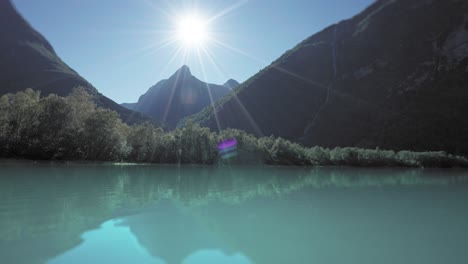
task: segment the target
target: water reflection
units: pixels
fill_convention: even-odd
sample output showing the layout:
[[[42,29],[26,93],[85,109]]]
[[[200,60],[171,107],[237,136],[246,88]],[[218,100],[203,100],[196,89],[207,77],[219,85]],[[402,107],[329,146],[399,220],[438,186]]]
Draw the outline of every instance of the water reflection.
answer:
[[[423,263],[459,263],[460,258],[468,260],[465,250],[468,241],[464,234],[468,233],[468,213],[463,203],[468,200],[465,171],[382,169],[340,169],[334,168],[306,169],[246,167],[226,168],[153,166],[63,165],[2,165],[0,180],[0,254],[2,263],[206,263],[353,263],[352,258],[357,263]]]
[[[80,245],[66,253],[47,262],[49,264],[56,264],[67,263],[71,264],[92,263],[131,263],[154,264],[167,264],[161,259],[153,257],[140,246],[136,238],[131,232],[128,227],[120,226],[116,220],[111,220],[102,224],[100,228],[96,230],[85,232],[82,237],[83,241]]]
[[[202,250],[195,252],[185,259],[182,263],[185,264],[196,264],[200,263],[213,264],[217,264],[221,263],[226,264],[248,264],[252,263],[247,257],[243,255],[238,253],[231,256],[226,256],[223,251],[217,250]]]

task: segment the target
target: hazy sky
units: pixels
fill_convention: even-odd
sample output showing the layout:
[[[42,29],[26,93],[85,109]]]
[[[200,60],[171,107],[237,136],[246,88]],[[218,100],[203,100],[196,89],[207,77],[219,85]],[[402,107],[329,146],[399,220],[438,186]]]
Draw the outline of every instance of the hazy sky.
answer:
[[[373,2],[373,0],[203,0],[196,1],[155,0],[13,0],[21,14],[50,41],[61,58],[90,82],[103,94],[118,102],[134,102],[151,86],[162,79],[167,78],[185,63],[199,79],[212,83],[222,84],[230,78],[243,82],[304,39],[326,27],[341,20],[349,18],[358,13]],[[174,32],[178,18],[195,12],[201,17],[210,18],[214,17],[209,26],[212,38],[216,40],[207,43],[204,47],[210,55],[202,50],[199,57],[195,49],[189,49],[185,61],[181,52],[175,55],[181,44],[177,42],[164,45],[164,41],[174,37]]]

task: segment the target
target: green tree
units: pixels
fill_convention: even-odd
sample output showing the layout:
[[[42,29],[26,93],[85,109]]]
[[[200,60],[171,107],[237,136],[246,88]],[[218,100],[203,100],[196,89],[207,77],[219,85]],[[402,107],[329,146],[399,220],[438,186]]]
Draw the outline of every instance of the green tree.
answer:
[[[84,123],[83,149],[87,156],[87,159],[92,160],[106,160],[110,161],[115,160],[120,160],[126,157],[132,149],[127,145],[128,127],[123,124],[116,112],[105,109],[101,109],[99,108],[86,119]]]
[[[7,121],[8,123],[8,139],[9,143],[8,145],[9,151],[12,155],[20,157],[23,156],[27,156],[32,146],[36,144],[32,139],[37,132],[38,120],[38,116],[40,112],[39,102],[40,98],[40,93],[36,92],[31,89],[28,89],[23,92],[19,92],[14,95],[8,95],[10,102]]]
[[[43,159],[56,159],[63,158],[67,141],[70,139],[68,135],[73,131],[71,124],[73,122],[73,118],[70,105],[67,102],[65,98],[54,95],[49,95],[48,97],[44,98],[40,101],[40,112],[38,116],[37,140],[38,144],[35,148],[38,152],[37,156]]]
[[[129,134],[128,139],[128,143],[131,147],[131,151],[128,159],[139,162],[150,162],[154,159],[158,142],[155,131],[154,127],[149,123],[145,123],[145,124],[132,127]]]

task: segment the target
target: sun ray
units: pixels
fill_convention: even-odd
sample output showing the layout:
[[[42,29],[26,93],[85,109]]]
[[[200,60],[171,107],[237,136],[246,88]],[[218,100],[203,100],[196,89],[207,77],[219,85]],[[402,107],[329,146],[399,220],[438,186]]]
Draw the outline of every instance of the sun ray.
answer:
[[[264,136],[264,134],[250,113],[245,107],[238,97],[234,92],[233,97],[234,99],[238,104],[241,109],[241,110],[248,120],[250,124],[254,130],[257,136],[262,137]]]
[[[209,40],[214,44],[218,45],[218,46],[234,52],[245,56],[255,61],[259,62],[264,63],[264,61],[250,54],[232,46],[223,42],[218,39],[214,38],[213,38]]]
[[[275,64],[271,64],[270,66],[282,72],[312,85],[317,86],[320,88],[326,88],[326,85],[302,76],[298,74],[294,73]],[[213,42],[225,48],[240,54],[246,56],[251,59],[263,64],[267,64],[267,62],[266,61],[245,52],[237,48],[231,46],[218,40],[214,39]]]
[[[240,100],[235,92],[231,91],[233,97],[240,107],[242,112],[245,116],[257,135],[260,136],[264,136],[263,132],[262,132],[257,123],[253,118],[251,114],[248,111]],[[205,54],[217,69],[219,70],[216,63],[212,57],[211,56],[208,50],[204,49],[201,50],[205,52]],[[218,124],[219,122],[219,117],[218,117],[214,102],[212,102],[212,104],[213,114],[217,122]],[[204,75],[206,75],[205,72]]]
[[[134,56],[140,53],[144,55],[150,55],[155,53],[160,50],[165,48],[175,43],[177,41],[173,39],[166,39],[154,44],[156,43],[151,43],[147,45],[136,50],[131,51],[124,55],[129,56]]]
[[[232,5],[225,9],[213,16],[208,19],[208,22],[211,22],[232,12],[246,4],[249,1],[247,0],[242,0],[237,3]]]
[[[175,43],[176,41],[172,39],[166,39],[161,41],[153,43],[149,43],[148,45],[135,49],[131,49],[126,52],[121,53],[116,55],[111,58],[109,58],[109,62],[116,65],[116,69],[122,70],[131,65],[137,63],[139,58],[152,55],[162,49],[169,47]]]
[[[201,49],[208,59],[210,63],[211,63],[213,67],[216,71],[218,75],[222,77],[222,78],[227,80],[228,79],[228,75],[223,71],[219,65],[220,64],[217,64],[213,57],[207,48],[203,47]]]
[[[166,122],[167,116],[172,103],[175,90],[176,86],[172,87],[170,96],[168,104],[167,104],[163,114],[162,123],[163,124]],[[182,47],[179,47],[171,58],[171,59],[168,64],[167,63],[164,70],[174,61],[178,58],[178,54],[181,52],[183,52],[182,58],[186,57],[185,56],[185,52]],[[177,84],[179,77],[179,73],[176,77],[176,82],[173,84],[175,85]]]
[[[215,103],[212,95],[211,90],[208,84],[206,86],[210,99],[210,103],[213,110],[213,112],[216,124],[219,132],[221,131],[221,127],[217,113],[215,107]],[[199,49],[197,49],[197,51],[198,61],[202,70],[203,77],[206,81],[207,77],[204,65],[203,64]]]
[[[163,126],[166,122],[169,110],[172,104],[176,88],[177,83],[178,83],[180,76],[181,73],[179,71],[177,75],[176,74],[176,79],[172,88],[171,89],[171,93],[169,99],[169,100],[166,105],[165,110],[163,114],[162,122]]]
[[[247,3],[249,0],[239,0],[215,13],[207,17],[202,16],[197,1],[190,0],[184,1],[183,5],[174,5],[172,1],[165,0],[159,1],[166,5],[163,10],[155,5],[155,0],[143,0],[148,6],[156,12],[165,16],[172,22],[172,27],[164,30],[147,30],[136,32],[139,34],[154,36],[166,35],[167,37],[160,41],[152,43],[132,52],[138,54],[149,55],[178,43],[177,48],[163,68],[163,73],[177,61],[179,61],[183,64],[189,64],[189,60],[198,63],[203,75],[204,80],[208,80],[208,73],[207,65],[215,71],[220,76],[227,79],[227,75],[220,66],[210,47],[213,44],[242,55],[261,63],[264,64],[264,61],[254,56],[221,41],[223,36],[222,32],[218,32],[212,31],[211,24],[238,9]],[[233,94],[233,99],[257,135],[263,135],[257,123],[237,96],[237,94]],[[221,131],[221,124],[211,89],[207,86],[209,98],[217,128]],[[166,103],[162,119],[163,124],[167,121],[169,111],[172,106],[177,87],[172,87],[169,101]],[[181,77],[179,73],[175,78],[177,78],[176,83]]]
[[[158,7],[152,3],[154,2],[150,0],[143,0],[144,3],[154,11],[157,12],[161,13],[167,17],[172,17],[175,12],[172,13],[172,14],[165,11],[168,8],[162,8]],[[166,3],[166,7],[169,7],[170,9],[171,5],[169,3],[169,1],[163,1]],[[171,10],[174,11],[176,10]]]
[[[257,135],[260,136],[264,136],[264,135],[257,123],[253,118],[251,114],[248,111],[240,100],[237,96],[237,94],[233,91],[231,91],[232,96],[241,109],[242,112],[245,116]],[[213,112],[213,114],[217,120],[218,118],[217,113],[213,102],[213,108],[212,106]],[[210,58],[211,55],[206,50],[206,55]],[[213,59],[212,61],[214,65],[215,64],[216,66],[216,64]]]
[[[178,47],[176,51],[173,54],[167,63],[166,63],[161,72],[161,74],[164,74],[172,64],[175,60],[179,58],[179,54],[183,51],[183,49],[182,47]]]
[[[310,84],[322,89],[327,89],[327,85],[316,81],[293,72],[286,69],[276,64],[270,64],[270,67],[277,69],[277,70]],[[248,54],[248,53],[236,48],[229,45],[218,40],[213,40],[213,43],[217,44],[220,46],[237,53],[245,56],[251,59],[266,65],[269,65],[266,61],[252,55]],[[367,103],[361,99],[358,98],[351,95],[345,94],[334,89],[330,91],[336,94],[336,95],[341,96],[352,98],[356,100],[358,100],[363,103]]]
[[[147,30],[135,31],[131,33],[150,37],[151,43],[138,49],[132,50],[128,56],[135,54],[143,56],[147,56],[172,46],[175,47],[166,55],[170,56],[168,62],[163,64],[161,75],[165,74],[168,69],[176,63],[187,65],[191,63],[198,63],[203,75],[204,80],[208,82],[208,67],[224,78],[228,76],[222,68],[216,56],[216,50],[211,48],[219,47],[236,55],[241,55],[261,65],[266,65],[282,74],[288,75],[299,81],[306,83],[311,87],[326,90],[336,96],[354,97],[335,90],[331,87],[327,88],[329,84],[320,82],[281,66],[281,63],[272,63],[232,45],[232,42],[225,42],[231,37],[225,32],[214,30],[211,26],[216,26],[220,20],[246,4],[249,0],[235,0],[232,5],[225,5],[223,9],[218,9],[211,13],[203,14],[197,0],[183,0],[181,5],[176,5],[172,0],[141,0],[157,13],[168,18],[168,24],[158,29],[147,25],[148,19],[141,22]],[[231,93],[232,103],[237,105],[241,113],[258,136],[263,136],[260,127],[244,104],[249,98],[242,96],[243,103],[236,92]],[[221,130],[220,114],[216,109],[217,104],[213,99],[212,91],[207,87],[214,120],[218,129]],[[162,119],[165,123],[175,95],[175,86],[171,91],[170,98],[165,107]],[[133,61],[129,61],[125,64],[126,68]],[[177,75],[177,81],[182,76]]]

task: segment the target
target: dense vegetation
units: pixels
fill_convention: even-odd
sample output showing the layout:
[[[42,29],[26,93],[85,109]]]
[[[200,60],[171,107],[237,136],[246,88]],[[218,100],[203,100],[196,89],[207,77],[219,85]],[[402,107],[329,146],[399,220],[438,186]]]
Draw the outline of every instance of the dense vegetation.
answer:
[[[435,166],[439,167],[468,166],[468,160],[462,157],[453,156],[443,152],[417,152],[402,151],[398,152],[375,149],[341,148],[328,149],[319,147],[307,148],[280,138],[269,137],[257,138],[240,130],[228,129],[217,133],[189,122],[186,126],[169,132],[146,123],[147,124],[129,126],[121,121],[116,112],[96,106],[92,97],[83,89],[77,89],[68,97],[53,95],[41,97],[39,92],[29,89],[25,91],[0,97],[0,156],[6,158],[19,158],[49,160],[129,161],[135,162],[212,164],[221,162],[244,163],[259,163],[285,165],[337,165],[360,166],[401,166],[420,167]],[[217,147],[220,141],[233,138],[238,141],[237,156],[227,161],[221,159]]]

